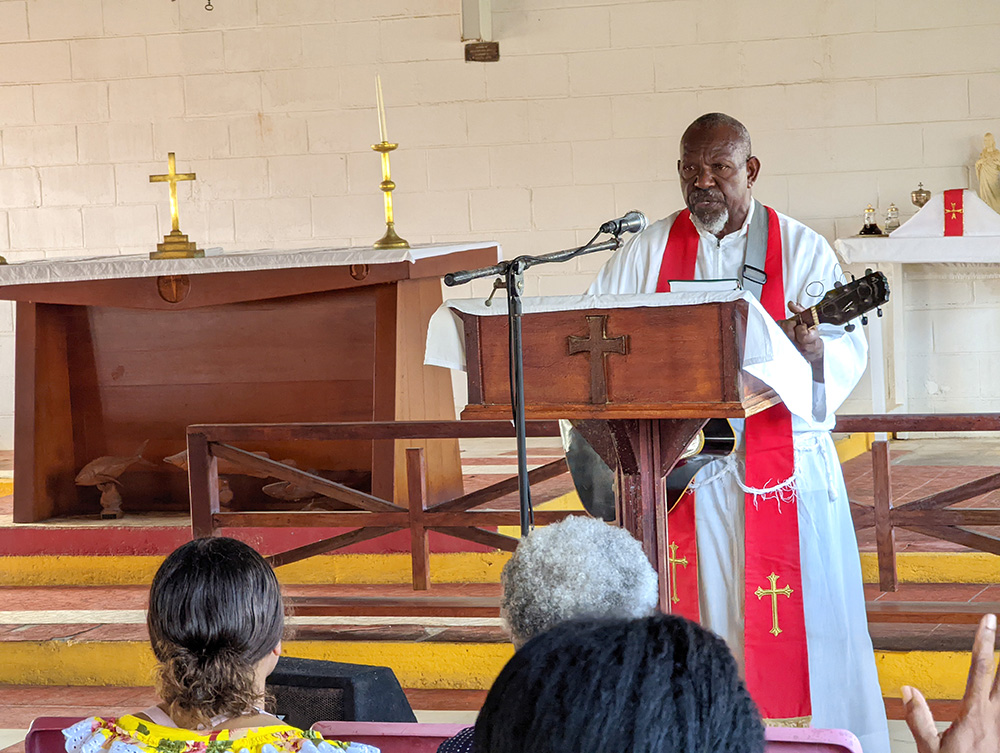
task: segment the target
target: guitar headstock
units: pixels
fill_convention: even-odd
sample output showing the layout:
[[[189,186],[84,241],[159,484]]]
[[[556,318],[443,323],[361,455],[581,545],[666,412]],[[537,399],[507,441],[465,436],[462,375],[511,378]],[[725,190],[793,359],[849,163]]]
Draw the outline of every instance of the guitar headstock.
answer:
[[[885,304],[889,298],[889,289],[886,277],[882,272],[868,270],[863,277],[844,284],[838,284],[823,297],[813,308],[816,315],[816,323],[824,323],[836,325],[844,325],[864,314]],[[848,330],[853,329],[853,325],[848,325]]]

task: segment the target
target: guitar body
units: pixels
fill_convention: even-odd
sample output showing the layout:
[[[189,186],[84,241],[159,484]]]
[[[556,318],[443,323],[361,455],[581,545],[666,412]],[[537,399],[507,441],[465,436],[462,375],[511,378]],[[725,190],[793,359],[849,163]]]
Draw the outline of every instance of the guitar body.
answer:
[[[578,494],[584,507],[592,516],[611,521],[615,519],[615,473],[575,428],[564,429],[563,437],[568,466]],[[725,419],[710,419],[702,431],[665,479],[668,510],[672,510],[700,469],[713,460],[730,454],[735,450],[736,438],[729,421]]]
[[[668,512],[672,510],[700,470],[709,463],[732,453],[736,446],[736,436],[728,419],[713,418],[708,421],[700,435],[702,442],[696,454],[682,457],[674,468],[665,478]]]

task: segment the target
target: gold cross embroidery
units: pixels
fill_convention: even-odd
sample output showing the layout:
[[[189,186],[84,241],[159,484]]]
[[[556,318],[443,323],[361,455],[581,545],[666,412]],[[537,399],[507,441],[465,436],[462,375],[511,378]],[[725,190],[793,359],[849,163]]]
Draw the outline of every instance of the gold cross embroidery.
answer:
[[[788,586],[778,589],[776,584],[780,576],[772,572],[768,577],[771,586],[770,589],[757,588],[755,594],[759,600],[765,596],[770,594],[772,601],[772,607],[773,625],[770,631],[776,637],[782,632],[778,623],[778,614],[777,595],[784,595],[789,598],[792,593],[792,589]]]
[[[945,209],[946,213],[951,213],[951,219],[953,220],[957,219],[957,213],[963,213],[964,215],[964,210],[960,208],[956,208],[956,203],[951,201],[951,209]]]
[[[669,584],[671,596],[671,602],[675,604],[681,600],[677,594],[677,588],[676,571],[677,565],[681,565],[686,568],[688,564],[687,557],[679,558],[676,557],[678,547],[675,543],[671,542],[668,548],[669,552],[667,560],[670,569],[669,576]]]

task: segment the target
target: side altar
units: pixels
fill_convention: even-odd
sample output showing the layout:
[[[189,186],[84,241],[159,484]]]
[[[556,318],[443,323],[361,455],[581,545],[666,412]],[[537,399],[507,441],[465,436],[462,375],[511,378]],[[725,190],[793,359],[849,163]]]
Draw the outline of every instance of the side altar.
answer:
[[[187,475],[161,459],[185,450],[185,427],[196,423],[386,421],[454,418],[454,405],[449,374],[422,366],[424,335],[430,316],[442,301],[440,277],[450,270],[495,264],[500,254],[496,243],[469,243],[397,249],[318,249],[227,253],[200,259],[149,260],[145,255],[46,261],[0,266],[0,299],[16,300],[14,521],[25,522],[100,512],[97,488],[77,486],[73,480],[84,465],[101,456],[133,457],[140,447],[146,463],[134,464],[121,478],[125,512],[188,509]],[[428,464],[428,497],[438,500],[462,494],[462,482],[457,440],[383,441],[264,444],[250,448],[388,499],[405,500],[402,459],[406,447],[424,446]],[[261,494],[261,479],[232,476],[234,503],[272,501]]]

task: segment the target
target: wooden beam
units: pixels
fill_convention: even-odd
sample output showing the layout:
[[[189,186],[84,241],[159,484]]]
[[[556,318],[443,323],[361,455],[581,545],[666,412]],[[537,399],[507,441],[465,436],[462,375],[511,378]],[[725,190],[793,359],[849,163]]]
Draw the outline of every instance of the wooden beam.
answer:
[[[448,597],[436,596],[368,597],[362,596],[320,597],[290,597],[284,600],[293,616],[388,616],[392,617],[425,616],[497,618],[500,613],[499,599],[490,597]]]
[[[193,425],[189,430],[204,434],[212,442],[266,442],[350,440],[515,437],[515,430],[511,420],[502,420],[400,421],[319,423],[276,423],[213,424]],[[531,437],[560,437],[558,420],[532,420],[526,422],[527,435]]]
[[[995,614],[1000,612],[1000,602],[895,602],[876,601],[865,603],[869,623],[888,623],[955,624],[977,624],[983,615],[990,613]]]
[[[874,493],[874,516],[880,591],[897,591],[897,576],[894,531],[893,527],[889,443],[885,439],[873,443],[871,452],[872,458]]]
[[[833,431],[842,433],[863,432],[927,432],[950,431],[1000,431],[1000,413],[988,413],[980,414],[862,414],[838,416]]]
[[[463,496],[437,504],[429,508],[429,512],[457,512],[466,511],[478,506],[518,491],[518,478],[514,476]],[[568,472],[568,467],[565,458],[561,458],[529,471],[528,480],[530,485],[553,478]]]
[[[210,450],[215,457],[229,460],[251,470],[257,471],[310,490],[317,494],[337,500],[361,509],[373,512],[406,512],[404,508],[377,497],[328,480],[324,478],[225,444],[213,443]]]
[[[961,528],[948,526],[930,527],[905,525],[901,527],[926,536],[952,542],[979,551],[1000,555],[1000,539]]]
[[[216,527],[389,527],[410,528],[409,512],[313,511],[245,511],[216,513],[213,517]],[[426,513],[423,518],[427,528],[485,526],[516,526],[520,523],[518,510],[487,510],[482,511],[459,513]],[[535,521],[539,526],[557,522],[567,517],[584,514],[579,511],[547,511],[535,511]]]
[[[491,0],[462,0],[462,41],[493,41]]]
[[[188,479],[192,535],[194,539],[216,535],[214,516],[220,512],[220,504],[218,482],[218,459],[211,454],[209,444],[205,436],[196,432],[188,432],[187,437],[188,463]]]
[[[976,479],[972,481],[922,498],[899,506],[898,511],[907,511],[932,510],[958,503],[1000,488],[1000,472]]]
[[[277,567],[311,557],[323,554],[358,543],[376,538],[402,529],[398,527],[365,527],[352,531],[268,556],[264,557],[272,567]]]
[[[434,527],[433,530],[453,537],[492,547],[505,551],[514,551],[519,542],[518,538],[475,527],[463,526],[465,527]]]
[[[984,508],[966,509],[920,510],[912,511],[896,508],[891,510],[890,519],[894,526],[922,526],[926,527],[949,526],[1000,526],[1000,509],[988,509]]]
[[[428,590],[430,586],[430,571],[428,536],[424,518],[426,510],[427,484],[426,465],[423,448],[408,448],[405,452],[406,474],[408,493],[409,521],[411,544],[411,576],[414,590]]]

